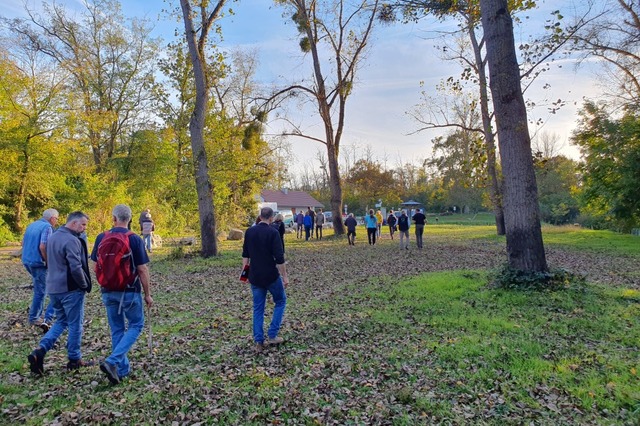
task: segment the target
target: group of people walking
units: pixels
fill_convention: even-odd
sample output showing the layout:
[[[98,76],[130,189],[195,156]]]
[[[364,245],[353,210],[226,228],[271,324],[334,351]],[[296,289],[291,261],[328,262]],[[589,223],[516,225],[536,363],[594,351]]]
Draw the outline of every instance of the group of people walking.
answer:
[[[315,225],[315,239],[321,240],[323,236],[323,229],[326,219],[321,207],[317,213],[309,206],[304,214],[301,209],[297,215],[295,215],[294,222],[296,226],[296,237],[299,239],[303,237],[303,230],[304,232],[304,236],[306,241],[314,238],[313,230]]]
[[[397,230],[400,236],[400,249],[409,250],[409,232],[412,220],[415,227],[416,245],[419,249],[423,249],[423,239],[424,227],[427,222],[426,216],[422,213],[420,209],[416,209],[412,217],[408,217],[406,210],[402,210],[398,218],[392,209],[387,218],[387,226],[388,224],[391,239],[394,239],[394,235]],[[371,245],[375,245],[377,240],[381,235],[381,228],[383,224],[382,214],[379,209],[375,214],[373,209],[370,209],[368,214],[364,218],[364,224],[367,232],[368,242]],[[356,228],[358,224],[352,212],[345,220],[344,224],[347,228],[348,245],[355,245]]]
[[[102,300],[105,307],[111,335],[111,354],[98,366],[112,384],[116,384],[130,373],[130,366],[127,354],[140,335],[144,327],[143,292],[145,305],[150,308],[153,304],[150,289],[149,261],[142,238],[128,229],[132,216],[131,210],[127,205],[119,204],[112,209],[113,227],[97,236],[90,257],[85,231],[90,217],[81,211],[76,211],[69,214],[64,225],[54,230],[59,216],[55,209],[46,209],[42,218],[27,227],[23,240],[22,262],[32,277],[34,293],[29,316],[30,323],[41,328],[45,333],[38,345],[27,357],[31,371],[37,375],[43,375],[45,356],[54,346],[64,331],[68,331],[67,346],[68,370],[94,365],[93,361],[85,361],[82,355],[81,344],[83,332],[85,296],[92,290],[92,281],[88,262],[89,258],[96,263],[96,276],[100,285]],[[45,295],[49,295],[49,305],[43,310]]]

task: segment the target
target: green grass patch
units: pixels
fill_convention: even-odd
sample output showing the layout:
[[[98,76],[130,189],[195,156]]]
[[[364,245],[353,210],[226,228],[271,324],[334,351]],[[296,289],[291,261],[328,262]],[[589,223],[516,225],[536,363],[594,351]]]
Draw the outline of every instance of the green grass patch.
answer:
[[[436,376],[465,376],[461,386],[467,391],[475,392],[488,386],[499,386],[512,389],[510,404],[516,404],[520,398],[530,399],[529,404],[540,404],[530,397],[538,388],[551,386],[567,399],[578,402],[579,410],[589,410],[594,406],[604,410],[637,410],[640,406],[640,381],[637,374],[640,364],[637,354],[640,337],[640,318],[634,290],[612,290],[597,286],[555,292],[490,290],[486,286],[486,275],[481,272],[454,271],[428,274],[401,282],[383,295],[375,291],[365,296],[384,300],[384,308],[376,310],[371,319],[389,327],[402,327],[404,333],[420,335],[434,355],[435,370],[430,368],[425,374],[439,372]],[[450,389],[451,383],[444,383],[443,389]],[[412,321],[401,321],[410,316]],[[640,413],[636,412],[636,419],[640,419]]]
[[[612,253],[636,256],[640,255],[640,237],[629,234],[623,234],[605,230],[591,230],[568,226],[545,226],[543,230],[544,244],[555,245],[570,248],[575,250],[608,253]]]

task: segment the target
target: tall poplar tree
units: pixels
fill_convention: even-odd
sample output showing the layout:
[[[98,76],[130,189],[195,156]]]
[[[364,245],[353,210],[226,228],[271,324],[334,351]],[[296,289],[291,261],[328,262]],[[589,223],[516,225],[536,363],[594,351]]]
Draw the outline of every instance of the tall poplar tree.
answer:
[[[520,74],[515,47],[512,19],[507,6],[507,0],[480,0],[481,14],[487,48],[487,60],[489,68],[490,86],[496,119],[501,161],[504,179],[503,193],[506,235],[508,261],[511,268],[526,272],[543,272],[548,270],[541,231],[536,179],[531,151],[531,143],[528,129],[527,114],[520,81]]]

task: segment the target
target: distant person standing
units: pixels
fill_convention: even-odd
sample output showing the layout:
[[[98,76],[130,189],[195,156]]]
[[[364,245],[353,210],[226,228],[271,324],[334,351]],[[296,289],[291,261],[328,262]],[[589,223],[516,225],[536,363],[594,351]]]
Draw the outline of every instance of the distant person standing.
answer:
[[[275,217],[274,221],[272,222],[271,226],[278,230],[282,243],[283,249],[283,253],[285,246],[284,239],[285,231],[286,233],[284,222],[283,223],[284,218],[282,214],[278,213]]]
[[[88,252],[86,241],[81,237],[85,230],[88,222],[88,216],[79,210],[68,215],[66,224],[51,235],[47,244],[47,252],[48,268],[46,282],[47,293],[55,310],[56,320],[51,328],[40,341],[39,346],[27,356],[31,372],[41,376],[44,372],[44,358],[47,352],[53,348],[56,342],[63,332],[68,328],[67,348],[68,360],[67,369],[72,370],[92,364],[82,362],[81,343],[83,331],[84,307],[85,295],[91,291],[91,281],[88,263]]]
[[[50,302],[45,311],[43,312],[44,303],[46,296],[47,257],[46,248],[49,238],[53,232],[59,216],[58,210],[52,209],[48,209],[43,212],[42,218],[30,224],[26,229],[22,242],[22,262],[25,268],[32,278],[33,292],[32,301],[28,316],[29,324],[40,327],[46,333],[49,329],[52,323],[54,314],[54,308]],[[44,312],[44,320],[42,317]]]
[[[384,219],[381,211],[379,209],[376,213],[377,225],[377,237],[380,238],[381,236],[381,228],[383,224]]]
[[[309,205],[308,209],[308,213],[311,218],[311,223],[312,227],[311,228],[310,238],[313,238],[313,228],[315,223],[316,213]]]
[[[310,237],[312,231],[313,223],[313,219],[311,216],[310,211],[307,211],[303,219],[303,222],[305,230],[305,240],[308,241]]]
[[[357,225],[357,221],[355,218],[353,213],[350,213],[344,223],[347,228],[347,236],[349,244],[350,245],[355,245],[356,229]]]
[[[142,235],[144,243],[145,248],[150,254],[152,251],[152,243],[153,233],[155,230],[155,225],[153,221],[150,213],[147,213],[142,223]]]
[[[315,228],[316,238],[318,239],[322,239],[323,233],[323,226],[325,222],[325,217],[322,209],[320,209],[315,218]]]
[[[423,249],[423,237],[424,227],[427,221],[426,216],[422,213],[420,209],[416,209],[416,213],[413,215],[412,219],[415,226],[416,244],[419,249]]]
[[[404,249],[409,250],[409,236],[410,222],[409,218],[406,213],[406,210],[402,210],[401,216],[398,219],[398,229],[400,236],[400,249]],[[406,245],[404,240],[406,237]]]
[[[262,351],[265,345],[283,343],[283,338],[278,336],[286,306],[286,295],[285,290],[289,281],[287,275],[283,248],[277,231],[270,225],[273,219],[273,210],[268,207],[263,207],[260,214],[262,222],[246,231],[242,252],[242,267],[250,266],[248,280],[251,285],[253,300],[253,336],[256,352]],[[263,326],[265,305],[267,293],[271,294],[275,304],[272,319],[265,339]]]
[[[140,231],[142,234],[143,228],[143,223],[145,219],[147,214],[150,215],[150,210],[151,209],[147,208],[140,213],[139,220]],[[129,224],[128,229],[132,228],[131,227]]]
[[[387,223],[389,228],[390,234],[391,239],[393,240],[394,238],[394,234],[396,230],[396,227],[397,219],[392,209],[390,212],[387,219]]]
[[[297,239],[302,238],[304,225],[304,215],[302,211],[301,209],[297,216],[295,217],[296,229]]]
[[[369,215],[365,216],[364,221],[365,219],[365,224],[367,232],[368,239],[369,245],[375,245],[376,241],[377,227],[377,219],[372,208],[369,211]]]

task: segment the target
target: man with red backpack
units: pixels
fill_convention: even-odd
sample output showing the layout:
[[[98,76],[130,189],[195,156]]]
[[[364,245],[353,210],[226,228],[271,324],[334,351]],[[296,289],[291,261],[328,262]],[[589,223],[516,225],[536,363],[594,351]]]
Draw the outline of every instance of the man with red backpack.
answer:
[[[144,312],[141,291],[144,290],[144,300],[147,306],[151,307],[153,303],[150,291],[150,277],[147,265],[149,261],[142,239],[127,227],[132,217],[131,209],[127,205],[121,204],[115,206],[112,212],[114,227],[98,235],[90,258],[95,262],[96,277],[101,287],[102,299],[105,306],[111,332],[112,352],[99,366],[112,384],[116,384],[131,371],[127,354],[142,332],[144,325]]]

